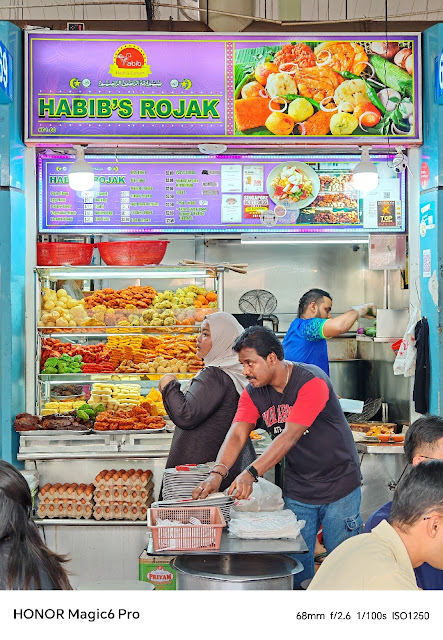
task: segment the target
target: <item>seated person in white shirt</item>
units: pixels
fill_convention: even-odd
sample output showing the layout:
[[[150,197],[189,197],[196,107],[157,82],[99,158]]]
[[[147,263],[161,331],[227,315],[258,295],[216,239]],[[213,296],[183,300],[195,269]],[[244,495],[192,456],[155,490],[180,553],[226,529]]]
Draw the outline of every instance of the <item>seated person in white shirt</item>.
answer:
[[[443,569],[443,460],[430,460],[413,467],[397,486],[388,523],[385,519],[370,532],[346,540],[330,553],[319,569],[308,588],[314,590],[419,590],[413,569],[426,562],[437,569]]]

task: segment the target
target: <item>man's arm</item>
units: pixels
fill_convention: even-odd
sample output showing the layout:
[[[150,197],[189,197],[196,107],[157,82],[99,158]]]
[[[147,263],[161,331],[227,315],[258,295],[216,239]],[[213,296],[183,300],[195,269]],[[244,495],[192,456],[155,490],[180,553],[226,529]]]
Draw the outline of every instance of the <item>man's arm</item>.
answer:
[[[307,428],[305,425],[288,422],[286,421],[284,430],[278,435],[259,458],[254,461],[253,465],[257,471],[259,476],[261,476],[283,459],[293,446],[294,447]],[[246,470],[236,477],[230,487],[228,493],[237,499],[247,499],[252,492],[254,481],[253,476]]]
[[[352,308],[351,310],[334,318],[326,320],[322,327],[323,337],[328,338],[335,337],[347,332],[360,317],[375,317],[376,309],[373,303],[367,303]],[[370,309],[372,313],[368,315]]]
[[[234,422],[231,426],[219,451],[217,457],[215,469],[219,472],[226,475],[228,469],[232,467],[247,442],[249,435],[255,424],[246,422]],[[199,499],[204,498],[211,493],[217,492],[223,479],[219,473],[211,473],[206,481],[200,484],[193,492],[193,499]]]

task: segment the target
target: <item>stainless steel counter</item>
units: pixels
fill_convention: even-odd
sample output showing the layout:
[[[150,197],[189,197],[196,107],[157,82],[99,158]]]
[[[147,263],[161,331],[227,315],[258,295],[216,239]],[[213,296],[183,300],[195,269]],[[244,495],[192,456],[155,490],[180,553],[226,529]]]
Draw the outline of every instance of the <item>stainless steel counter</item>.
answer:
[[[395,454],[400,455],[404,455],[404,450],[403,443],[376,443],[356,442],[356,448],[359,453],[382,454],[386,454],[391,455]]]
[[[147,550],[148,555],[162,556],[193,555],[221,555],[254,554],[282,554],[307,553],[308,549],[306,544],[301,534],[295,539],[258,539],[252,540],[235,538],[228,536],[228,532],[224,530],[221,537],[220,548],[215,550],[173,550],[155,551],[153,545],[152,536],[149,540]]]

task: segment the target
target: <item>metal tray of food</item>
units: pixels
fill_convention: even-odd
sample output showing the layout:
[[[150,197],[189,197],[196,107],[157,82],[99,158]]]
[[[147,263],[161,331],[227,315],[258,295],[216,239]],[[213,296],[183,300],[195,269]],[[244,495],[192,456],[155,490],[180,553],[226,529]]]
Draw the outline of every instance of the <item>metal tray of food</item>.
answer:
[[[166,426],[163,427],[151,429],[144,429],[136,430],[138,429],[116,430],[107,429],[109,430],[93,430],[92,433],[97,434],[149,434],[161,432],[165,432]]]
[[[43,429],[37,429],[39,430],[22,431],[18,431],[19,435],[32,436],[36,435],[39,436],[43,436],[66,435],[73,435],[71,434],[80,435],[90,434],[94,432],[90,429],[84,430],[78,430],[72,429],[68,430],[64,429],[55,430]]]

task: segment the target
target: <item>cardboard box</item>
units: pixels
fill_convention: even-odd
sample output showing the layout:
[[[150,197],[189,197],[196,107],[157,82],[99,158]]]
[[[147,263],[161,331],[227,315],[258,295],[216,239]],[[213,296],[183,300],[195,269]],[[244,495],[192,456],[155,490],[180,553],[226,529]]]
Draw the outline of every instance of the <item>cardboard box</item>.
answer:
[[[139,580],[149,582],[154,585],[156,590],[176,590],[176,573],[169,564],[173,560],[174,556],[158,556],[148,555],[146,550],[144,550],[139,557]]]

